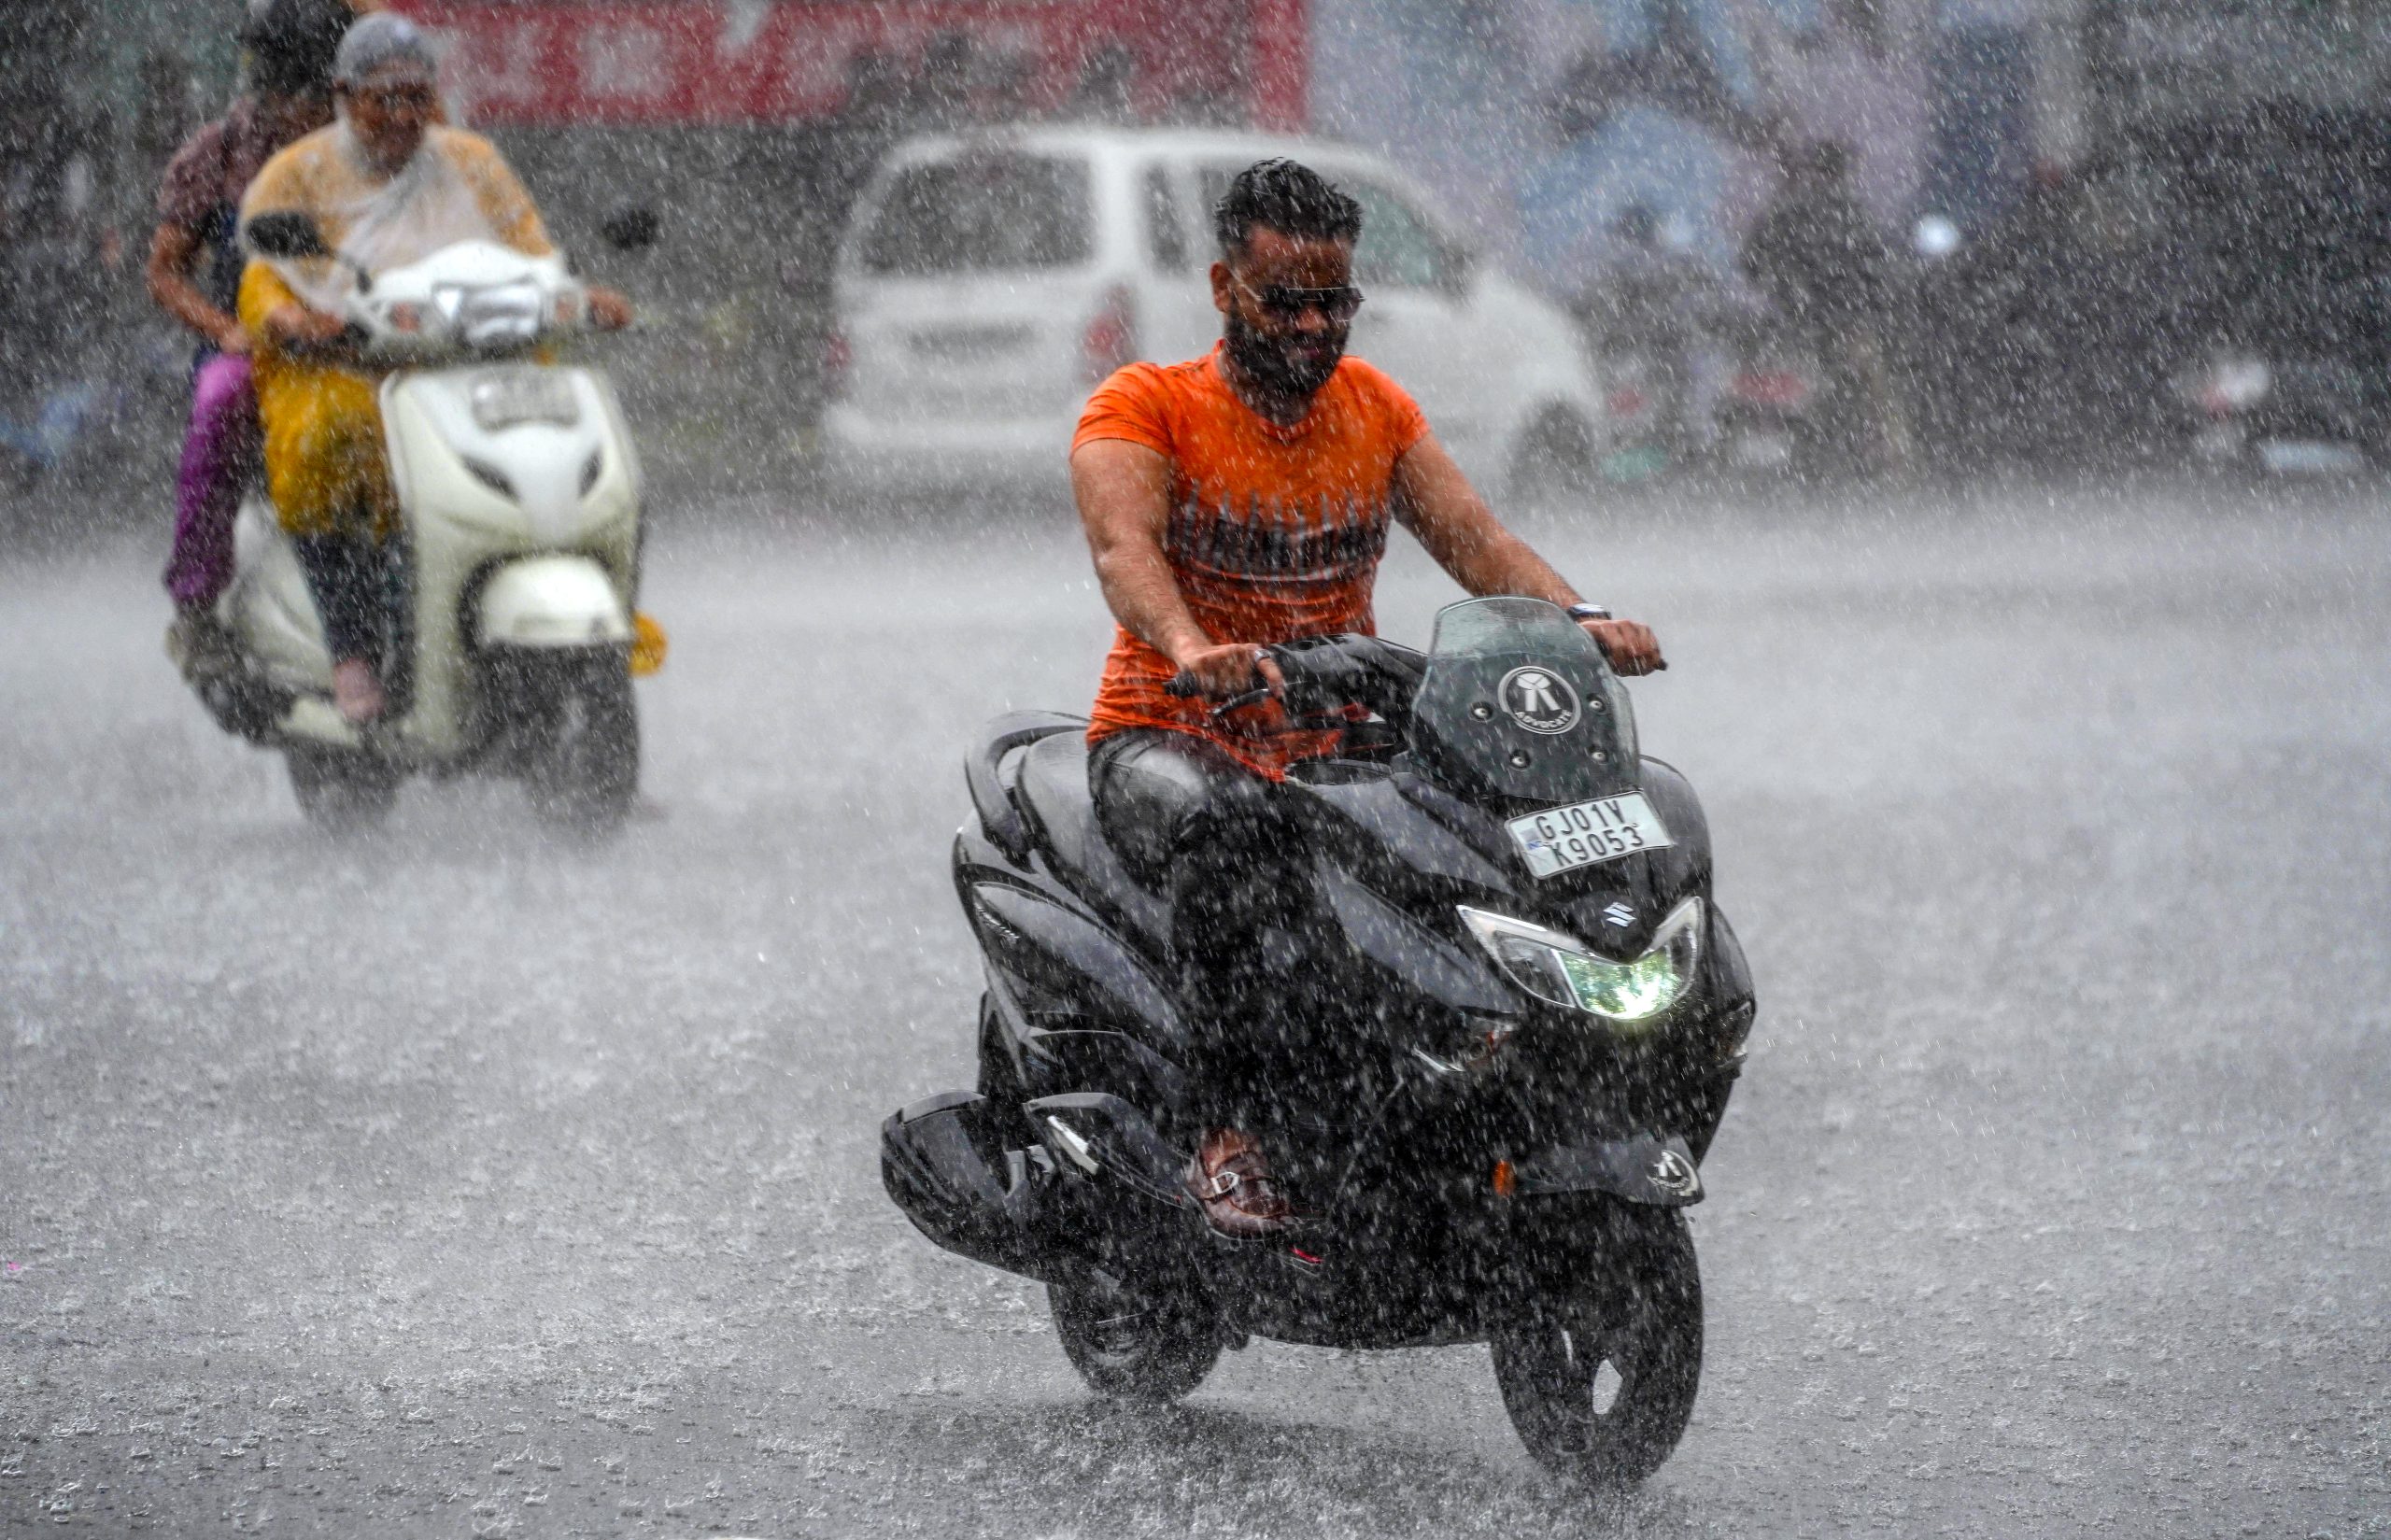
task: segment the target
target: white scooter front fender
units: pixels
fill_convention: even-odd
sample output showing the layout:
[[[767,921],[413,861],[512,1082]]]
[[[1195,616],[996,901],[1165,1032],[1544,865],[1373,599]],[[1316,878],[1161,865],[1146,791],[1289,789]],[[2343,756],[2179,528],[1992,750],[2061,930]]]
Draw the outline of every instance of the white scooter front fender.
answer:
[[[604,568],[587,557],[558,555],[528,558],[508,562],[491,575],[483,587],[475,613],[475,640],[478,645],[545,649],[630,643],[633,639],[633,626]]]

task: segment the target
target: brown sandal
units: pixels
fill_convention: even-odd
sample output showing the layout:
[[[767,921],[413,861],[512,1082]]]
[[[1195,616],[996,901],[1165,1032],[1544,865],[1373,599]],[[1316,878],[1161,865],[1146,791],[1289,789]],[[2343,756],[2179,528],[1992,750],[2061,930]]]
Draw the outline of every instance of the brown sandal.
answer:
[[[1223,1236],[1241,1239],[1264,1238],[1284,1230],[1291,1212],[1258,1143],[1237,1130],[1216,1129],[1207,1135],[1190,1166],[1185,1184],[1212,1227]]]

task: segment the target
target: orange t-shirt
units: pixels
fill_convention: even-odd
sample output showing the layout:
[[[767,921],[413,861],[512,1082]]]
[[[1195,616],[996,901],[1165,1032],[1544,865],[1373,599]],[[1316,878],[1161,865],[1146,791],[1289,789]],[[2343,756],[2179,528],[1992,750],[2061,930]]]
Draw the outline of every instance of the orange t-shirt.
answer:
[[[1221,376],[1217,346],[1211,355],[1174,365],[1130,364],[1091,395],[1072,445],[1111,438],[1145,445],[1170,459],[1171,474],[1165,555],[1195,621],[1216,643],[1273,643],[1327,634],[1373,631],[1372,591],[1391,525],[1394,463],[1430,431],[1414,400],[1378,368],[1347,356],[1300,422],[1281,430],[1240,402]],[[1168,728],[1212,738],[1255,770],[1277,779],[1296,759],[1333,751],[1337,732],[1293,728],[1279,703],[1268,700],[1212,720],[1208,701],[1172,698],[1163,688],[1177,670],[1159,651],[1120,628],[1092,712],[1090,742],[1129,728]]]

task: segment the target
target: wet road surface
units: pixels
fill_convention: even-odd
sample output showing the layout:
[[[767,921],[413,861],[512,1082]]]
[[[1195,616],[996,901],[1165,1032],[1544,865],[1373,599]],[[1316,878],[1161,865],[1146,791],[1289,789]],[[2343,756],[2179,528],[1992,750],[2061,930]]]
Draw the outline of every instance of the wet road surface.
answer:
[[[989,1535],[2391,1534],[2391,1117],[2390,524],[2379,492],[2211,486],[1876,498],[1829,508],[1768,496],[1535,515],[1521,526],[1594,597],[1657,625],[1674,668],[1635,690],[1645,742],[1701,788],[1763,1003],[1752,1062],[1705,1171],[1712,1199],[1694,1212],[1710,1313],[1703,1400],[1677,1456],[1636,1494],[1592,1501],[1541,1476],[1507,1429],[1482,1347],[1361,1355],[1260,1345],[1230,1356],[1182,1409],[1138,1413],[1092,1401],[1054,1345],[1040,1289],[935,1251],[880,1194],[875,1126],[896,1104],[968,1081],[975,967],[944,871],[969,728],[1008,706],[1084,708],[1107,634],[1067,516],[658,519],[648,598],[675,638],[670,668],[643,686],[650,809],[612,849],[585,854],[544,842],[509,785],[413,785],[385,834],[342,847],[302,826],[276,760],[217,735],[162,658],[155,549],[121,541],[0,564],[0,1531],[56,1533]],[[1404,544],[1387,572],[1382,628],[1415,642],[1450,589]]]

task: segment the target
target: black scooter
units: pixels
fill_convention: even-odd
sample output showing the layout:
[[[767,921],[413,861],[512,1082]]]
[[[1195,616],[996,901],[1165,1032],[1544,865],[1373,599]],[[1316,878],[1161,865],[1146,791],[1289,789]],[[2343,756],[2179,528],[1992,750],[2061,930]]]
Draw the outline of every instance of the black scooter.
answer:
[[[1160,1402],[1184,1395],[1249,1335],[1350,1349],[1489,1342],[1507,1410],[1527,1448],[1550,1469],[1597,1482],[1636,1481],[1659,1467],[1682,1435],[1697,1391],[1703,1335],[1700,1276],[1682,1208],[1704,1195],[1699,1169],[1741,1066],[1756,1007],[1740,944],[1712,900],[1707,827],[1691,787],[1672,767],[1639,756],[1628,698],[1591,638],[1554,605],[1496,598],[1449,606],[1427,656],[1367,636],[1327,637],[1272,647],[1296,713],[1373,713],[1347,733],[1340,756],[1298,765],[1283,790],[1311,852],[1314,883],[1299,934],[1266,937],[1267,955],[1304,959],[1284,971],[1285,1009],[1319,1065],[1261,1137],[1299,1217],[1272,1241],[1227,1241],[1210,1229],[1181,1184],[1197,1130],[1182,1126],[1184,1020],[1168,958],[1167,897],[1133,877],[1097,832],[1081,718],[1021,713],[992,723],[966,763],[974,812],[954,847],[955,881],[985,957],[977,1088],[915,1102],[883,1125],[883,1175],[891,1198],[941,1248],[1045,1282],[1062,1347],[1089,1385],[1107,1395]]]

